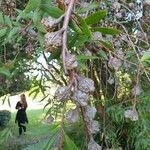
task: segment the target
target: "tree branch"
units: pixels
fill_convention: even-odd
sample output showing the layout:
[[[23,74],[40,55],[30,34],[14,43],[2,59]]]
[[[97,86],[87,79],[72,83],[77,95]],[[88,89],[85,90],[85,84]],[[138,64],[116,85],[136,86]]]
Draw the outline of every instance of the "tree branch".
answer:
[[[67,31],[70,18],[73,6],[75,2],[75,0],[70,0],[70,2],[68,6],[68,8],[65,14],[64,21],[62,29],[64,30],[62,38],[62,44],[63,42],[62,51],[62,59],[63,63],[64,71],[66,75],[68,74],[66,69],[65,62],[66,54],[68,53],[67,42]]]

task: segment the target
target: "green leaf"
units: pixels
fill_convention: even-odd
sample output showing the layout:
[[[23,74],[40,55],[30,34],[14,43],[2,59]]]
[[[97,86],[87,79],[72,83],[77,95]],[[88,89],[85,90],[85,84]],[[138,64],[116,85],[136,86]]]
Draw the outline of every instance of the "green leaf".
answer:
[[[100,44],[104,47],[109,49],[110,50],[114,51],[115,50],[112,44],[105,41],[100,41]]]
[[[96,28],[91,28],[92,32],[100,32],[104,34],[115,35],[121,34],[120,33],[120,31],[114,28],[108,27],[94,27]]]
[[[144,54],[141,59],[142,63],[144,61],[150,60],[150,49],[148,50],[144,53]]]
[[[11,75],[9,70],[7,68],[3,67],[1,67],[0,70],[0,74],[4,75],[8,77]]]
[[[16,19],[17,23],[20,19],[32,19],[33,17],[33,12],[26,13],[25,11],[17,10],[19,14],[18,15]]]
[[[108,60],[107,54],[102,50],[101,51],[100,49],[99,54],[104,60]]]
[[[42,13],[43,15],[42,11],[41,11],[38,9],[36,9],[33,14],[33,23],[36,25],[41,21]]]
[[[67,150],[79,150],[75,143],[74,143],[66,133],[64,133],[65,141],[66,146]]]
[[[42,6],[43,4],[48,5],[52,4],[51,3],[51,0],[42,0],[41,2]]]
[[[51,132],[50,131],[51,137],[50,139],[43,148],[43,150],[48,150],[52,149],[52,146],[54,142],[55,142],[58,137],[59,132],[60,128],[58,125],[53,125],[55,126],[52,126],[50,130]]]
[[[27,13],[34,10],[40,6],[41,4],[41,0],[29,0],[29,1],[26,7],[25,8],[25,12]]]
[[[0,24],[4,24],[4,19],[3,14],[4,13],[0,12]]]
[[[0,38],[4,36],[5,36],[5,35],[7,32],[7,28],[4,28],[0,30]]]
[[[73,47],[79,48],[83,46],[85,42],[89,41],[88,40],[88,37],[85,35],[79,34],[81,35],[75,36],[73,37],[71,43],[69,45],[71,46],[75,46]],[[71,44],[72,44],[73,45],[71,45]]]
[[[4,18],[4,23],[10,27],[12,27],[12,23],[10,18],[9,17],[5,15]]]
[[[94,2],[92,3],[88,3],[86,7],[84,7],[80,8],[77,12],[79,14],[80,13],[84,13],[97,8],[99,7],[99,3],[98,2]]]
[[[8,37],[9,41],[11,38],[13,38],[13,36],[19,32],[20,27],[15,27],[9,32]]]
[[[60,58],[61,50],[56,50],[58,51],[55,51],[52,53],[51,54],[49,58],[48,57],[48,62],[52,61],[51,60]]]
[[[82,30],[85,35],[87,35],[87,37],[91,37],[92,36],[91,29],[90,31],[89,27],[83,18],[76,14],[75,14],[79,22],[79,26]]]
[[[51,5],[42,4],[40,8],[45,12],[52,17],[57,18],[59,18],[64,12],[60,9],[56,7],[50,6]]]
[[[88,25],[95,24],[97,23],[107,15],[107,10],[101,10],[99,11],[98,11],[94,13],[93,13],[86,18],[85,20]]]
[[[33,21],[35,26],[40,32],[45,33],[47,32],[43,25],[41,24],[41,20],[43,13],[43,12],[37,9],[34,11],[33,17]]]
[[[38,34],[38,38],[41,48],[44,48],[44,35],[43,34],[39,32]]]

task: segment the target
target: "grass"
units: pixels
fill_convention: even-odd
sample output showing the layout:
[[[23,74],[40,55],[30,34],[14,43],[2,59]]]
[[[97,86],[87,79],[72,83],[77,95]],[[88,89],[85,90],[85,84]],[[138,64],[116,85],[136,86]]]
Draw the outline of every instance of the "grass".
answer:
[[[29,123],[27,126],[27,131],[26,135],[21,135],[21,137],[19,137],[18,128],[17,124],[15,124],[15,117],[16,113],[12,113],[12,117],[10,122],[10,126],[12,130],[13,137],[7,141],[7,145],[5,145],[7,148],[8,150],[11,147],[17,147],[17,144],[21,146],[28,146],[22,150],[41,150],[42,148],[47,142],[50,136],[51,128],[52,125],[48,124],[46,124],[42,123],[42,120],[46,112],[45,110],[43,113],[42,109],[38,109],[40,110],[28,110],[27,112]],[[20,148],[15,148],[18,149]]]

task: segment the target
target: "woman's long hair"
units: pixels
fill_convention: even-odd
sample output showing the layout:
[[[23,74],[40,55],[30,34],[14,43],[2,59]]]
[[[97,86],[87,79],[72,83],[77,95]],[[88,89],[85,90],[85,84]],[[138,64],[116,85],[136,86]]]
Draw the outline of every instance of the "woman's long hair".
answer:
[[[21,102],[23,105],[24,109],[26,109],[28,107],[25,94],[21,94],[20,99],[21,97]]]

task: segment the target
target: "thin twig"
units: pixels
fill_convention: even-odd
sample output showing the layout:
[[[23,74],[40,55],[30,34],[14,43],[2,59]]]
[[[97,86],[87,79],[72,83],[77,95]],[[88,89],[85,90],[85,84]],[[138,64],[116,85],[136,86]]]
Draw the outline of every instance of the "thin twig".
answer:
[[[70,0],[70,2],[68,6],[68,8],[65,14],[63,27],[62,27],[64,31],[63,33],[62,42],[63,43],[62,50],[62,58],[64,70],[64,71],[67,76],[67,71],[65,63],[66,54],[68,53],[67,42],[67,31],[70,18],[73,6],[75,2],[75,0]]]

